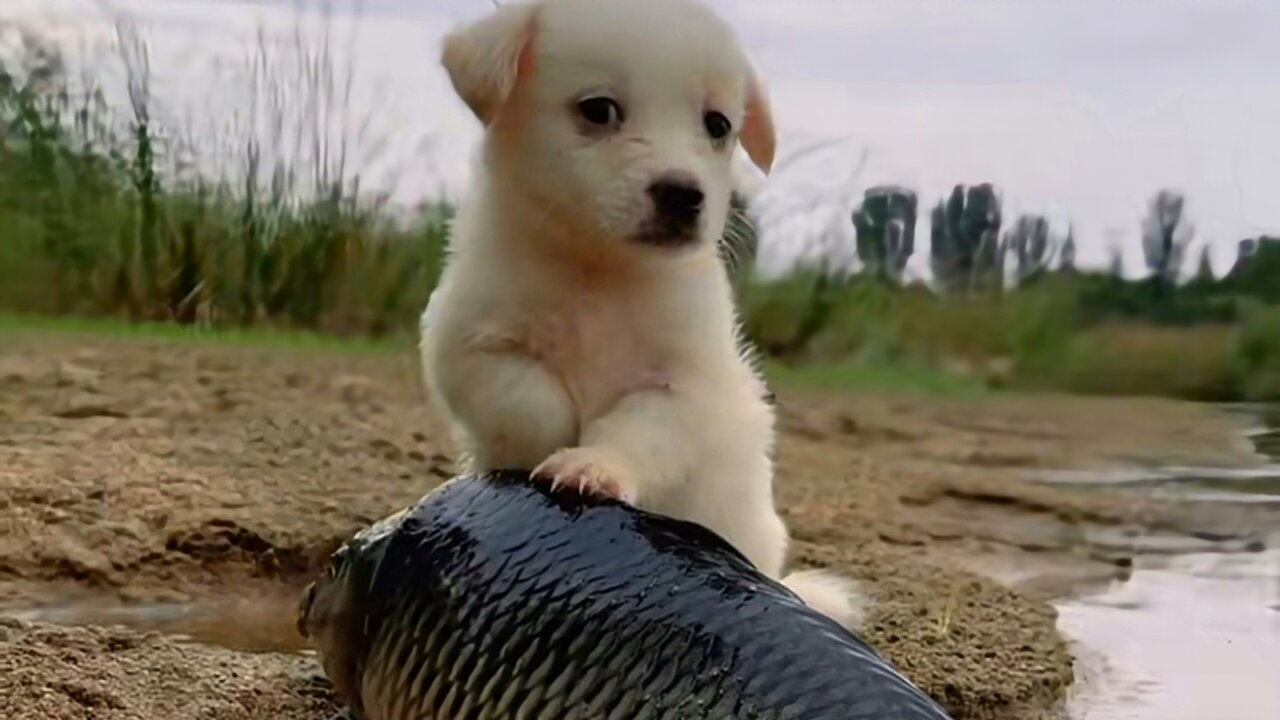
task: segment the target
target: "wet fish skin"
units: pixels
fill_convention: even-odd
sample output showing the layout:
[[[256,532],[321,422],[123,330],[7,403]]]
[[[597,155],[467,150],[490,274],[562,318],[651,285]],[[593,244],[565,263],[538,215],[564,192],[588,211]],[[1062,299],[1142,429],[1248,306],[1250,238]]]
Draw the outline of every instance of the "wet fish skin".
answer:
[[[451,480],[409,509],[369,527],[336,552],[327,573],[307,590],[300,609],[299,629],[314,640],[334,688],[358,716],[371,720],[590,719],[789,720],[946,720],[949,715],[859,639],[762,574],[720,537],[700,526],[530,483],[526,473],[494,473]]]

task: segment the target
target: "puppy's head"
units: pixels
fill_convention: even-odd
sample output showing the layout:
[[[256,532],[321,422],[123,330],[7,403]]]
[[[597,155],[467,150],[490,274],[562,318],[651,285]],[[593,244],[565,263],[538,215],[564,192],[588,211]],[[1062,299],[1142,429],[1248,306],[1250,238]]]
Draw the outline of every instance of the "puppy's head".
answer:
[[[447,37],[442,61],[457,92],[487,129],[486,163],[504,192],[519,192],[543,210],[575,229],[574,242],[598,245],[582,250],[595,253],[619,246],[671,254],[676,249],[709,251],[723,231],[733,182],[732,159],[739,143],[753,163],[767,173],[773,161],[775,137],[768,102],[762,85],[729,27],[693,0],[542,0],[532,4],[505,6],[487,18]]]

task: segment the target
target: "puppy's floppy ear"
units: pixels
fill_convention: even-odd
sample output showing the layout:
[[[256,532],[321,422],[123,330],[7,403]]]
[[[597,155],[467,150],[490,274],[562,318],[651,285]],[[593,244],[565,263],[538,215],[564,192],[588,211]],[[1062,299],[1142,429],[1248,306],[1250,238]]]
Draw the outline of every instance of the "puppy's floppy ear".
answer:
[[[775,157],[776,145],[776,135],[769,98],[763,82],[754,71],[748,76],[744,124],[740,136],[741,143],[751,161],[766,175],[770,172]]]
[[[486,125],[491,122],[518,82],[532,71],[536,6],[532,4],[503,5],[484,19],[449,34],[444,41],[441,61],[457,93],[481,122]]]

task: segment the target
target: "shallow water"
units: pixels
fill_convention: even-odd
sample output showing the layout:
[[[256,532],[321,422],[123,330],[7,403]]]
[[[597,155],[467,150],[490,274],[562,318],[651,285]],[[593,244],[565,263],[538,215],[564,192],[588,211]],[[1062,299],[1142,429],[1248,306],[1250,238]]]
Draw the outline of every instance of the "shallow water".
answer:
[[[1280,717],[1280,526],[1279,522],[1269,531],[1228,541],[1189,538],[1180,545],[1153,537],[1129,538],[1134,567],[1125,576],[1057,602],[1060,630],[1076,643],[1078,681],[1068,704],[1070,718],[1082,720],[1273,720]],[[1250,408],[1269,425],[1248,434],[1258,452],[1274,463],[1254,469],[1164,468],[1094,476],[1058,475],[1054,481],[1087,484],[1097,487],[1146,485],[1196,501],[1280,506],[1280,413],[1276,409]]]
[[[1100,592],[1058,603],[1061,630],[1082,646],[1080,681],[1068,704],[1071,718],[1097,720],[1274,720],[1280,713],[1280,551],[1245,554],[1192,554],[1142,564],[1126,581],[1116,581]]]
[[[7,609],[5,614],[19,619],[70,625],[125,626],[141,632],[160,632],[177,641],[194,642],[250,652],[309,652],[309,644],[297,633],[296,622],[299,592],[295,594],[286,592],[254,594],[242,596],[216,596],[178,601],[124,603],[100,596],[90,595],[37,604],[21,609]]]

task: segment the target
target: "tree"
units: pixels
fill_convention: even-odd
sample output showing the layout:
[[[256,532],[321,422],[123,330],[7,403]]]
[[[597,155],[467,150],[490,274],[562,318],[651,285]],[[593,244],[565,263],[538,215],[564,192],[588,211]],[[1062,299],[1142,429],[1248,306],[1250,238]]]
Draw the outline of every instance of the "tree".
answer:
[[[1068,232],[1061,249],[1058,255],[1059,259],[1058,271],[1068,274],[1074,274],[1076,271],[1076,244],[1074,238],[1074,231],[1073,227],[1069,227]]]
[[[1171,282],[1175,280],[1182,263],[1185,250],[1193,234],[1193,229],[1184,217],[1185,199],[1180,193],[1170,190],[1161,190],[1152,201],[1148,213],[1142,225],[1143,250],[1148,268],[1156,279]]]
[[[1107,275],[1112,278],[1121,279],[1124,277],[1124,268],[1123,253],[1119,246],[1113,245],[1109,251],[1109,259]]]
[[[956,185],[947,201],[939,203],[932,212],[931,251],[931,263],[935,276],[947,291],[967,291],[999,284],[1000,276],[999,260],[1001,256],[999,238],[1001,222],[1001,198],[993,185],[988,183],[967,188],[962,185]]]
[[[864,274],[883,279],[900,280],[908,260],[913,251],[918,205],[917,195],[910,190],[899,186],[879,186],[866,190],[862,204],[852,215],[856,233],[858,255],[864,266]]]
[[[1014,255],[1016,283],[1020,284],[1037,273],[1047,269],[1054,255],[1057,243],[1051,236],[1048,220],[1042,216],[1034,215],[1021,215],[1012,228],[1006,232],[1002,245]]]
[[[1209,246],[1205,245],[1202,249],[1199,260],[1195,277],[1196,280],[1203,284],[1212,285],[1216,278],[1211,263]]]
[[[1240,266],[1247,261],[1249,257],[1253,255],[1257,252],[1260,245],[1260,240],[1256,238],[1247,238],[1238,243],[1237,251],[1236,266]]]
[[[1261,299],[1270,303],[1280,303],[1280,236],[1262,236],[1257,238],[1243,241],[1239,244],[1237,261],[1225,278],[1225,284],[1233,292]]]

